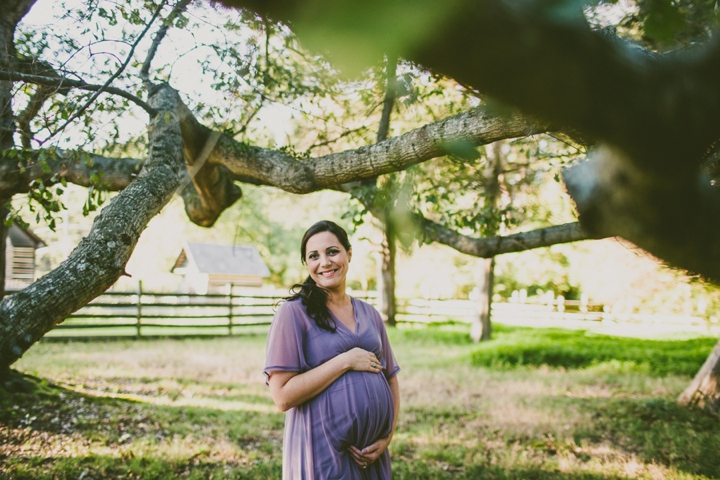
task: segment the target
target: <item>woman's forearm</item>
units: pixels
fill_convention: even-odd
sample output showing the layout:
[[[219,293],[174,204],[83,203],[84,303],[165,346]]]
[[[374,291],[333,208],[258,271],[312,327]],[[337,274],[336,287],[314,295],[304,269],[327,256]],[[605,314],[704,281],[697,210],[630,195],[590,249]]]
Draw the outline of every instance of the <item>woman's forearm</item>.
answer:
[[[400,389],[397,375],[394,375],[388,382],[393,400],[394,414],[394,418],[390,435],[391,439],[395,431],[398,420],[399,413],[400,409]]]
[[[270,376],[269,384],[272,397],[277,407],[284,412],[315,397],[324,391],[341,376],[350,369],[350,364],[342,353],[313,369],[302,373],[294,372],[273,372]]]

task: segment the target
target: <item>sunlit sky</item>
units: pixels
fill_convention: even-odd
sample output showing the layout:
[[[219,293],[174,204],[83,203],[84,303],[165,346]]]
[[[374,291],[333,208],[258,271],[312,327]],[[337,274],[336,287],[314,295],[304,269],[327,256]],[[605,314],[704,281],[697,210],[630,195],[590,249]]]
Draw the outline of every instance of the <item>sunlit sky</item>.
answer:
[[[193,32],[182,29],[172,29],[160,45],[154,65],[160,64],[163,59],[174,59],[171,68],[165,74],[169,75],[169,82],[184,98],[202,98],[203,102],[221,104],[226,101],[224,95],[209,87],[209,79],[201,74],[200,63],[210,54],[209,47],[199,46],[199,42],[209,44],[222,38],[221,30],[210,27],[214,25],[222,25],[227,19],[227,14],[219,13],[203,2],[195,2],[189,11],[192,18],[209,26],[202,30],[202,38],[198,39]],[[52,0],[39,0],[22,21],[24,28],[35,30],[52,29],[75,38],[80,45],[87,45],[71,57],[64,59],[61,55],[48,59],[55,65],[66,63],[67,67],[81,72],[92,63],[91,57],[123,59],[128,46],[109,39],[121,38],[122,21],[115,27],[108,27],[104,36],[110,40],[87,46],[94,40],[88,35],[80,36],[81,27],[75,20],[58,18],[69,8],[74,8],[84,4],[83,0],[68,0],[64,2],[56,2]],[[292,106],[269,102],[253,122],[255,130],[267,130],[278,146],[287,144],[287,140],[293,129],[292,120],[295,110]],[[131,104],[131,110],[117,120],[122,132],[128,135],[142,131],[147,120],[145,112]],[[134,60],[140,63],[144,60],[159,22],[155,23],[134,51]],[[136,85],[115,85],[131,92],[141,84],[138,77]],[[72,126],[64,137],[66,146],[72,146]],[[136,33],[142,32],[142,26],[136,26]]]

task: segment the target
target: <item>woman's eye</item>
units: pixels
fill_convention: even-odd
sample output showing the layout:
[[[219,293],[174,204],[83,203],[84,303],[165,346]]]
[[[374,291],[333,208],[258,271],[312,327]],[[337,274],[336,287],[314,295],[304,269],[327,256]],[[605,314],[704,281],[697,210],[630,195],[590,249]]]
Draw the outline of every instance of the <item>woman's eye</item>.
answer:
[[[339,250],[331,250],[327,253],[330,255],[335,255],[339,253]]]
[[[312,260],[319,258],[318,257],[318,255],[316,254],[311,254],[307,257]]]

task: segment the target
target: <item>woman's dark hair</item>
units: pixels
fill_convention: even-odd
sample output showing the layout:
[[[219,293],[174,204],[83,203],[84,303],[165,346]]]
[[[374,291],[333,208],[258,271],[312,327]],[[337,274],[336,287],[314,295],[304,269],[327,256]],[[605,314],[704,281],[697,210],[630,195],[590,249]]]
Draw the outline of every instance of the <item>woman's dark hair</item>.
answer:
[[[308,314],[314,320],[318,327],[330,331],[335,331],[337,327],[335,320],[331,316],[327,303],[329,292],[315,283],[311,276],[308,276],[303,283],[293,285],[290,290],[292,295],[284,299],[288,301],[300,298],[305,306]],[[304,265],[306,262],[306,248],[308,240],[317,233],[325,232],[329,232],[335,235],[345,249],[349,251],[351,247],[346,231],[341,227],[332,221],[324,220],[316,223],[309,228],[303,236],[301,243],[301,260]]]

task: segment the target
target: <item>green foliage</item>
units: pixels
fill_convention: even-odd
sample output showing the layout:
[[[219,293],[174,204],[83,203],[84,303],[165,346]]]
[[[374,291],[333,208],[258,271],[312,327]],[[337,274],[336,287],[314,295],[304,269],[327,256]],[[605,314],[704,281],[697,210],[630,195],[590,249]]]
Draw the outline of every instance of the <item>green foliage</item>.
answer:
[[[634,0],[624,5],[625,15],[612,26],[617,28],[618,34],[635,41],[650,49],[659,50],[666,50],[684,46],[708,40],[718,23],[718,15],[717,2],[713,0]],[[593,24],[596,20],[595,14],[597,8],[603,9],[609,4],[617,5],[617,0],[597,2],[585,11]],[[603,24],[598,26],[608,26]]]
[[[647,15],[643,23],[644,33],[651,39],[659,43],[664,44],[668,43],[674,40],[676,36],[685,26],[685,20],[679,8],[670,0],[652,0],[648,2]]]
[[[693,376],[699,369],[717,341],[712,338],[703,338],[688,340],[670,341],[650,340],[587,334],[584,330],[572,331],[556,329],[538,329],[518,328],[499,332],[496,339],[482,345],[472,356],[473,363],[477,365],[514,368],[520,366],[547,366],[570,369],[585,368],[609,362],[618,368],[644,371],[652,375],[680,375]]]
[[[557,295],[563,295],[566,300],[580,300],[581,286],[572,280],[569,274],[570,260],[563,252],[549,251],[535,254],[534,262],[522,261],[517,255],[512,258],[499,258],[495,270],[495,285],[494,292],[504,299],[510,298],[513,291],[525,289],[530,296],[549,291]]]

